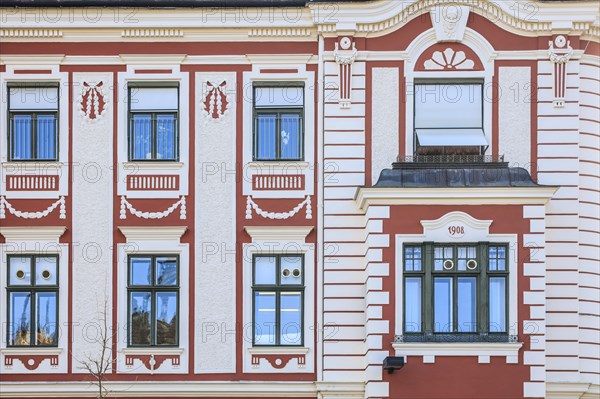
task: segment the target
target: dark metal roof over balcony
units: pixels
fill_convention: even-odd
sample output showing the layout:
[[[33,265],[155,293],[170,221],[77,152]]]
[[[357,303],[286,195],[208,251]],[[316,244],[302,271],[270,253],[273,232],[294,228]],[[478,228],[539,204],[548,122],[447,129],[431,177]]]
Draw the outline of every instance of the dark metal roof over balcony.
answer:
[[[415,157],[405,157],[399,162],[393,163],[393,168],[383,170],[378,181],[373,187],[378,188],[445,188],[478,187],[543,187],[534,182],[530,174],[526,169],[519,167],[509,167],[508,163],[502,162],[502,158],[479,157],[479,159],[469,162],[462,162],[458,159],[452,158],[433,162],[429,159],[422,159]]]

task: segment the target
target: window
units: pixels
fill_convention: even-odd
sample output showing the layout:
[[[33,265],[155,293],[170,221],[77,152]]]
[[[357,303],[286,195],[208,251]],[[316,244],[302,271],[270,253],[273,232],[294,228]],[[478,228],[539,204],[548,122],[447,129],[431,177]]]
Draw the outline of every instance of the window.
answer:
[[[415,145],[415,155],[483,155],[488,145],[483,128],[483,83],[428,82],[415,84],[415,105],[414,109]]]
[[[8,302],[8,346],[56,346],[58,342],[58,257],[46,255],[8,255],[8,282],[7,286]]]
[[[8,158],[12,161],[58,161],[58,115],[59,93],[58,86],[27,86],[19,85],[8,87],[9,94],[8,98],[9,102],[8,107],[9,113]]]
[[[405,338],[417,340],[448,340],[459,341],[479,340],[501,340],[508,339],[508,311],[507,307],[508,291],[508,245],[483,243],[467,244],[443,244],[426,243],[404,246],[404,328]]]
[[[149,87],[130,85],[129,90],[129,161],[177,161],[179,157],[178,134],[179,87]]]
[[[296,161],[303,160],[304,155],[303,144],[304,92],[303,86],[272,87],[263,87],[259,86],[254,88],[254,161]]]
[[[300,255],[254,255],[253,263],[253,345],[258,346],[303,346],[304,258]]]
[[[158,256],[151,256],[138,255],[129,257],[128,268],[128,346],[178,346],[179,270],[179,258],[175,256],[162,255]]]

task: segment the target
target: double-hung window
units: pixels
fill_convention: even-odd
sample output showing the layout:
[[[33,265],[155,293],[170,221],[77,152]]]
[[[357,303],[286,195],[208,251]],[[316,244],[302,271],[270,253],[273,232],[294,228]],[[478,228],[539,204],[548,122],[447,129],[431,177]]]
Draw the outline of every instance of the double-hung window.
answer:
[[[56,346],[58,342],[58,256],[50,255],[8,255],[8,277],[7,281],[8,307],[8,346]]]
[[[129,161],[175,161],[179,160],[178,129],[179,101],[179,90],[178,86],[149,87],[140,85],[129,85]]]
[[[304,159],[304,87],[299,85],[289,85],[287,86],[254,86],[254,141],[253,160],[258,161],[299,161]]]
[[[8,90],[9,129],[8,142],[8,157],[10,161],[58,161],[58,119],[59,89],[57,85],[52,86],[48,85],[9,85]]]
[[[477,243],[469,244],[447,244],[425,243],[405,246],[403,255],[404,329],[405,339],[440,341],[448,341],[493,340],[502,341],[508,338],[508,249],[506,244]]]
[[[444,81],[424,81],[415,83],[414,102],[415,155],[483,155],[488,145],[483,128],[483,84],[479,82],[472,82],[466,81],[461,83]]]
[[[304,261],[304,257],[300,255],[255,255],[253,259],[253,346],[303,346]]]
[[[137,255],[129,257],[128,264],[128,342],[129,346],[177,346],[179,333],[178,329],[179,321],[179,256],[161,255]]]

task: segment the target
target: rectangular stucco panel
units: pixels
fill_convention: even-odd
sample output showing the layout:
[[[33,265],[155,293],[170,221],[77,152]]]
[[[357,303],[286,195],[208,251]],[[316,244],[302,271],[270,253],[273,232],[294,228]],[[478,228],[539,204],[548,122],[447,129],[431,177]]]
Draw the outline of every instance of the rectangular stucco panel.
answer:
[[[382,170],[386,168],[390,168],[392,163],[396,161],[399,151],[399,68],[373,68],[372,79],[372,182],[376,183]]]

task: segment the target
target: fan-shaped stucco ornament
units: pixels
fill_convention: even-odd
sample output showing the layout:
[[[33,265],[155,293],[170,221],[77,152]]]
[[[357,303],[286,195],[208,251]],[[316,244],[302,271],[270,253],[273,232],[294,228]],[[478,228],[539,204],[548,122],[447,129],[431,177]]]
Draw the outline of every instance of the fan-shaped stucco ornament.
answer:
[[[432,57],[424,62],[424,66],[425,70],[472,70],[475,66],[475,62],[467,57],[464,51],[456,51],[451,48],[446,48],[443,52],[439,51],[435,51],[432,55]]]

